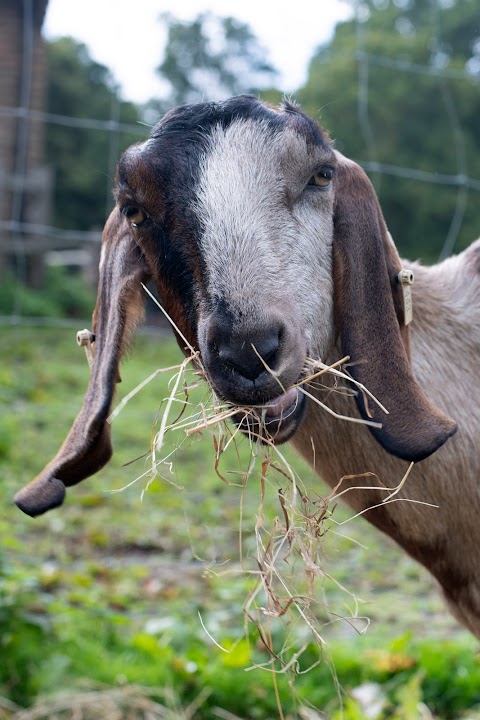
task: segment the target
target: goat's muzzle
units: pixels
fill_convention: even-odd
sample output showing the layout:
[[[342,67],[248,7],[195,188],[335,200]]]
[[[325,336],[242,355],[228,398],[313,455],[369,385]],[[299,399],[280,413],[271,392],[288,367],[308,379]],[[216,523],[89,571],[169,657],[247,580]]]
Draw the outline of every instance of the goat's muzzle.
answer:
[[[292,387],[263,406],[257,406],[240,410],[233,419],[242,432],[253,440],[259,439],[265,444],[280,444],[290,439],[299,427],[304,415],[306,404],[306,398],[296,387]]]
[[[232,316],[223,308],[211,314],[200,326],[199,340],[202,358],[209,380],[218,395],[228,403],[239,407],[239,412],[232,418],[243,432],[253,438],[259,438],[264,441],[279,443],[288,440],[298,427],[303,416],[306,399],[294,385],[302,374],[306,355],[305,342],[297,325],[275,311],[268,312],[255,322],[250,318]]]

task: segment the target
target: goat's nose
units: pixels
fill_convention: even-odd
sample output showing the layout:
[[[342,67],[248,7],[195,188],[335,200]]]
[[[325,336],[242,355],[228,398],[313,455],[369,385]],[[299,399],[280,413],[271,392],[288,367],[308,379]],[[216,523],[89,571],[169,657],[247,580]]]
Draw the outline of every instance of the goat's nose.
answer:
[[[218,354],[223,364],[234,369],[244,377],[250,380],[254,380],[269,368],[274,369],[277,354],[280,342],[278,333],[272,333],[271,335],[262,337],[253,342],[237,339],[219,347]]]
[[[257,329],[252,333],[232,333],[231,329],[221,325],[217,325],[211,341],[221,363],[227,368],[232,369],[245,378],[252,381],[257,379],[263,373],[276,368],[279,352],[282,333],[282,328],[277,322],[261,330]]]

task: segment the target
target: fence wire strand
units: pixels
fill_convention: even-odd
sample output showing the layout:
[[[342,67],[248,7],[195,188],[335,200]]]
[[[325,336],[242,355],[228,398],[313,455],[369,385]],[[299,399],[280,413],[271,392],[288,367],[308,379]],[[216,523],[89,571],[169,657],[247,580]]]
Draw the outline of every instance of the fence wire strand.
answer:
[[[440,255],[442,260],[453,252],[465,215],[469,193],[480,191],[480,179],[469,176],[465,139],[449,82],[466,80],[480,86],[480,77],[462,69],[424,65],[405,60],[368,53],[365,46],[365,34],[368,23],[361,1],[357,0],[354,6],[354,18],[356,25],[356,48],[352,56],[357,62],[358,84],[358,102],[357,109],[359,125],[370,159],[359,162],[371,175],[377,191],[383,176],[393,176],[418,182],[452,187],[456,192],[455,207]],[[0,231],[11,234],[16,276],[19,285],[25,282],[29,244],[24,238],[42,238],[45,246],[72,248],[99,244],[101,232],[67,230],[44,223],[26,221],[22,213],[28,169],[28,142],[31,123],[40,123],[94,131],[103,131],[109,134],[108,159],[106,168],[105,217],[112,206],[111,186],[119,153],[121,133],[129,133],[144,139],[148,134],[149,126],[143,123],[122,123],[120,117],[120,105],[117,89],[112,85],[112,96],[109,119],[73,117],[38,110],[31,107],[32,71],[34,60],[34,31],[33,0],[23,0],[22,55],[20,101],[17,107],[0,105],[0,118],[15,118],[18,122],[18,136],[13,173],[9,181],[12,191],[10,218],[0,220]],[[370,67],[376,65],[386,67],[395,72],[426,75],[436,79],[450,127],[456,162],[456,172],[449,174],[378,162],[378,150],[369,112]],[[432,32],[431,47],[440,54],[443,48],[439,16],[439,0],[432,0]],[[21,294],[17,293],[12,314],[17,318],[22,316]]]

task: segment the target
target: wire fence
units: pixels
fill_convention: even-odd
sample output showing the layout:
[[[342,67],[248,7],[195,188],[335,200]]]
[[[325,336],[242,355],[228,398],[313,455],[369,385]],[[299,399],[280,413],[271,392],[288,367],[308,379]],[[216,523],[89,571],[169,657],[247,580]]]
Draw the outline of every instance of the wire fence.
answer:
[[[398,177],[416,182],[451,187],[456,193],[455,207],[440,255],[443,259],[453,251],[465,215],[469,193],[480,191],[480,178],[469,176],[464,136],[456,107],[447,81],[467,80],[480,89],[480,74],[464,69],[418,64],[405,60],[368,53],[365,47],[365,31],[368,23],[362,15],[363,7],[359,1],[354,8],[357,31],[356,50],[353,56],[358,68],[358,121],[370,158],[362,163],[365,169],[374,175]],[[17,124],[16,154],[12,173],[4,182],[11,191],[11,202],[8,216],[0,219],[0,235],[14,252],[16,278],[19,284],[25,281],[27,262],[30,253],[41,251],[44,255],[55,250],[76,250],[87,247],[98,248],[101,237],[100,229],[75,230],[58,227],[53,224],[26,219],[22,210],[26,193],[32,181],[32,174],[27,161],[30,129],[36,124],[107,133],[109,147],[107,165],[103,170],[105,177],[105,198],[97,201],[104,204],[106,216],[112,204],[111,183],[119,153],[121,135],[127,133],[141,139],[147,136],[149,128],[144,124],[124,123],[120,121],[118,98],[112,100],[110,119],[71,117],[34,109],[31,105],[34,32],[33,0],[23,0],[22,61],[20,81],[19,106],[0,105],[0,121],[14,119]],[[382,66],[395,72],[434,77],[440,81],[443,104],[451,132],[455,154],[455,173],[441,173],[390,163],[379,162],[376,139],[370,119],[370,70],[376,66]],[[433,2],[431,45],[441,47],[441,37],[436,16],[438,6]],[[16,323],[25,315],[19,298],[12,313]],[[41,185],[44,178],[41,173],[35,182]],[[0,323],[7,322],[4,315]],[[97,174],[100,168],[92,168]]]
[[[118,138],[121,133],[137,135],[139,139],[146,138],[151,127],[141,122],[134,124],[121,122],[117,119],[102,120],[93,118],[70,117],[34,110],[20,106],[14,108],[6,106],[0,106],[0,117],[14,118],[22,121],[21,128],[27,127],[33,121],[75,129],[102,131],[108,133],[110,140],[110,161],[104,172],[109,181],[106,187],[105,204],[107,208],[111,206],[111,180],[118,157]],[[9,180],[8,185],[13,188],[13,199],[10,219],[4,220],[0,219],[0,230],[6,230],[13,234],[23,233],[27,235],[34,235],[52,238],[51,247],[57,247],[59,243],[67,246],[84,242],[99,242],[101,238],[101,231],[81,231],[67,230],[49,225],[38,223],[31,223],[21,220],[21,212],[23,196],[29,185],[28,171],[25,162],[25,144],[23,137],[28,138],[28,134],[22,134],[17,153],[17,159],[14,172]],[[92,172],[98,172],[98,168],[92,168]]]

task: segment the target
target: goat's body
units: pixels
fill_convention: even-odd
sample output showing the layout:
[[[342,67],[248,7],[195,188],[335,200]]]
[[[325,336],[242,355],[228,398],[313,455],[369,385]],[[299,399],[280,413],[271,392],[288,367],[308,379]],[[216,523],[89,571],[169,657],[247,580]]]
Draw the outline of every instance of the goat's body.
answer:
[[[449,442],[430,457],[415,465],[404,486],[393,502],[381,505],[388,494],[385,490],[350,490],[343,498],[357,513],[380,503],[381,507],[366,511],[365,518],[390,536],[415,559],[426,566],[439,582],[453,614],[476,635],[480,636],[480,397],[480,385],[477,368],[480,351],[480,240],[462,254],[449,259],[442,264],[428,268],[405,262],[405,266],[414,270],[414,318],[411,331],[411,353],[415,376],[425,391],[444,412],[455,417],[459,430]],[[392,489],[401,481],[409,464],[390,455],[376,442],[366,427],[333,418],[316,405],[310,404],[307,416],[293,440],[294,445],[330,486],[336,486],[343,476],[371,472],[376,474],[383,485]],[[358,416],[354,398],[331,390],[317,391],[318,397],[340,414]],[[341,488],[360,486],[379,487],[374,478],[364,477],[342,482]],[[340,358],[340,351],[327,360],[332,361]]]
[[[93,322],[95,360],[83,408],[56,458],[15,497],[20,508],[34,516],[62,503],[66,486],[73,485],[99,469],[111,455],[109,415],[120,359],[141,312],[142,283],[153,278],[165,310],[175,322],[181,347],[198,350],[206,376],[219,397],[247,412],[233,418],[243,431],[279,444],[289,438],[332,487],[345,475],[373,473],[381,479],[350,480],[350,485],[373,485],[371,490],[351,490],[344,497],[352,506],[430,570],[438,580],[456,617],[480,637],[480,534],[477,530],[480,501],[476,480],[480,477],[480,386],[476,372],[480,350],[480,241],[462,255],[431,268],[415,267],[413,326],[408,326],[398,278],[402,265],[387,230],[374,189],[361,168],[334,150],[328,135],[291,103],[275,110],[246,95],[220,103],[205,103],[173,109],[153,128],[149,139],[126,151],[118,166],[115,193],[117,205],[105,227],[98,296]],[[326,389],[316,392],[342,415],[359,415],[374,422],[370,428],[332,418],[298,390],[309,368],[307,357],[331,361],[349,354],[351,377],[375,395],[390,411],[386,416],[360,392],[355,399]],[[381,505],[388,491],[402,480],[410,460],[417,462],[402,491],[389,504]]]

